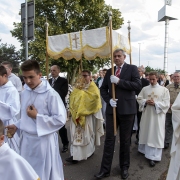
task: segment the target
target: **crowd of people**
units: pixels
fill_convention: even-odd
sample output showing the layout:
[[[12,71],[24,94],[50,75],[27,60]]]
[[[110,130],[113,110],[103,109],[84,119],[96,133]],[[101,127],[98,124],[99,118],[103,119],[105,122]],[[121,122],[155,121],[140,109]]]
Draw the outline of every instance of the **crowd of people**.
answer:
[[[58,133],[63,145],[61,153],[70,152],[70,157],[65,158],[68,163],[76,164],[82,160],[87,160],[95,151],[95,147],[101,144],[100,138],[105,134],[104,150],[102,154],[102,160],[99,172],[94,175],[97,179],[101,179],[110,176],[116,137],[114,134],[114,123],[113,119],[115,109],[117,127],[120,140],[119,161],[120,172],[122,179],[126,179],[129,175],[128,171],[130,164],[130,149],[133,127],[137,122],[136,137],[137,151],[143,154],[149,161],[150,167],[154,167],[157,161],[161,161],[162,155],[162,150],[170,147],[172,142],[171,153],[171,160],[167,177],[167,180],[180,180],[180,152],[179,148],[180,144],[180,120],[180,96],[178,95],[180,91],[180,74],[176,72],[169,78],[155,72],[146,73],[143,66],[137,67],[134,65],[130,65],[125,62],[126,55],[122,49],[116,49],[113,54],[114,62],[114,75],[112,75],[112,69],[103,69],[99,71],[99,75],[95,74],[93,76],[89,70],[83,70],[74,83],[72,87],[65,78],[60,77],[60,67],[56,65],[51,66],[50,70],[52,78],[48,81],[41,78],[42,76],[38,62],[34,60],[26,60],[20,67],[22,72],[23,82],[16,75],[12,73],[12,65],[8,62],[3,62],[0,66],[0,152],[0,161],[1,167],[0,176],[4,177],[4,180],[9,180],[13,178],[16,180],[30,180],[34,179],[49,180],[64,180],[63,167],[59,151]],[[70,119],[70,140],[68,137],[66,126],[65,126],[67,119]],[[7,167],[12,169],[12,174],[6,172]],[[115,100],[112,96],[113,90],[115,94]],[[114,83],[114,89],[111,87]]]

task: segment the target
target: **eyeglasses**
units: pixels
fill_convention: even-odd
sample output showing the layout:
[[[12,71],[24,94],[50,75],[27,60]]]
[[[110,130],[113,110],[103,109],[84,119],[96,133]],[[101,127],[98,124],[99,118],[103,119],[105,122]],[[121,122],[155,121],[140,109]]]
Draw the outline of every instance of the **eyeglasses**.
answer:
[[[90,76],[88,75],[81,75],[84,77]]]

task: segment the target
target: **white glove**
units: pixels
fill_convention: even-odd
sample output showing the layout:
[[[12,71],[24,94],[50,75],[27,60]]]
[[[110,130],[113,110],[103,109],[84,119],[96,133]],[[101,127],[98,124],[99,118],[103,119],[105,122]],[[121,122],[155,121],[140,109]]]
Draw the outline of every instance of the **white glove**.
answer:
[[[117,107],[117,100],[119,99],[112,100],[114,99],[110,99],[110,105],[113,107]]]
[[[118,83],[120,79],[117,77],[113,75],[110,76],[111,83],[117,84]]]

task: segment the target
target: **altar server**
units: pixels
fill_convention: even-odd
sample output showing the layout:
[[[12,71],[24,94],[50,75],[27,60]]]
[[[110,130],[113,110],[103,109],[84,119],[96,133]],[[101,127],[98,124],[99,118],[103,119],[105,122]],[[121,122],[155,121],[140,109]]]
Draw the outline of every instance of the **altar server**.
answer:
[[[19,94],[17,90],[13,85],[11,81],[8,80],[8,77],[7,72],[5,67],[1,65],[0,68],[0,118],[3,122],[5,126],[15,123],[17,121],[16,116],[20,111],[20,103]],[[13,138],[9,139],[5,137],[5,142],[7,142],[11,148],[15,150],[18,154],[19,152],[19,137],[17,133]]]
[[[60,97],[57,93],[49,84],[47,80],[41,80],[41,76],[40,69],[38,62],[34,60],[27,60],[21,65],[21,69],[23,77],[25,82],[24,89],[21,94],[21,118],[19,122],[14,125],[8,126],[8,130],[12,135],[18,127],[22,132],[22,137],[20,141],[20,155],[25,158],[34,169],[39,176],[41,180],[64,180],[63,169],[61,158],[59,153],[59,149],[58,136],[56,132],[62,127],[63,127],[66,121],[66,111],[63,103]]]
[[[4,143],[4,137],[5,139],[4,132],[4,126],[2,121],[0,119],[0,177],[4,180],[11,180],[9,179],[18,180],[40,180],[38,176],[34,170],[26,160],[19,155],[13,150],[11,149],[7,143]]]
[[[155,166],[155,161],[161,161],[162,152],[162,148],[164,148],[165,128],[165,116],[169,108],[170,104],[170,97],[168,89],[164,87],[159,85],[157,82],[158,78],[157,76],[157,72],[150,72],[149,75],[150,85],[143,88],[139,94],[137,100],[139,104],[139,111],[143,113],[142,114],[140,125],[139,144],[138,151],[144,154],[147,159],[149,159],[149,162],[151,167]]]

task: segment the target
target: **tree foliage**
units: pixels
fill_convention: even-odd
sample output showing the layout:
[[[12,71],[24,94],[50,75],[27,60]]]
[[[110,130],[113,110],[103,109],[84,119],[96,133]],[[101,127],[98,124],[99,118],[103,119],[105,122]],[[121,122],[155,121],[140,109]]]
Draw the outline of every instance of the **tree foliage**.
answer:
[[[44,69],[45,57],[46,45],[45,36],[46,34],[44,25],[46,21],[46,16],[49,24],[49,35],[55,35],[73,32],[92,29],[107,26],[108,24],[109,18],[108,16],[109,6],[105,4],[105,0],[95,0],[91,1],[79,0],[35,0],[35,40],[29,42],[29,57],[36,60],[41,61],[42,69]],[[73,74],[78,72],[79,62],[74,60],[65,61],[62,57],[57,60],[50,59],[50,65],[56,64],[60,65],[62,71],[68,72],[69,81],[75,75]],[[108,63],[108,59],[103,59],[97,58],[92,61],[86,61],[84,58],[82,62],[84,70],[85,69],[93,70],[93,67],[102,67],[106,63]],[[116,9],[112,9],[113,15],[113,29],[119,29],[123,23],[123,19],[120,11]],[[22,34],[22,23],[14,23],[14,29],[11,31],[12,35],[18,39],[23,47]],[[76,72],[73,71],[76,69]]]
[[[14,73],[18,73],[19,71],[20,54],[20,53],[18,50],[17,52],[15,46],[11,44],[9,46],[6,42],[5,45],[3,42],[2,44],[0,39],[0,64],[4,61],[6,61],[10,62],[13,66],[13,71]]]
[[[148,66],[146,67],[145,68],[145,72],[147,73],[153,71],[155,71],[159,73],[160,74],[165,74],[165,71],[161,69],[157,68],[155,68],[155,69],[149,66]]]

